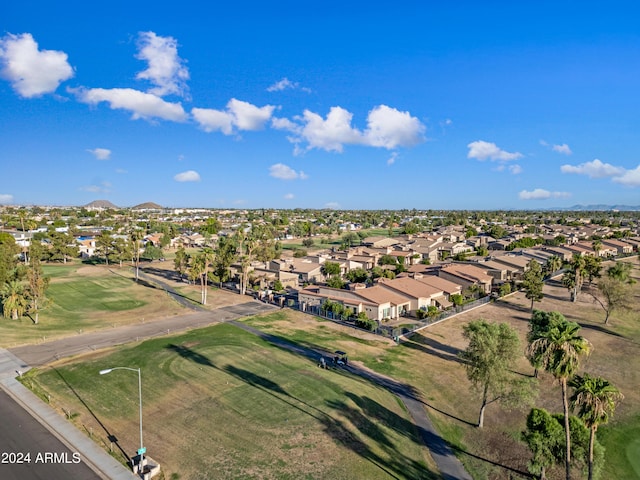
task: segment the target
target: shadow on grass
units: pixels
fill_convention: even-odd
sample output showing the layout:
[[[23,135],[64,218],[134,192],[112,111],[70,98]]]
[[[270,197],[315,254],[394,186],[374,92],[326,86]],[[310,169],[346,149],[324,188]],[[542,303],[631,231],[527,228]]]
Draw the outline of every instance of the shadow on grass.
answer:
[[[351,450],[383,471],[393,479],[440,478],[430,471],[426,465],[399,455],[394,446],[374,422],[360,412],[342,402],[326,402],[329,406],[344,415],[362,431],[384,449],[389,455],[389,459],[383,458],[377,454],[364,442],[348,429],[342,421],[323,411],[292,395],[276,382],[250,371],[230,365],[221,368],[217,366],[207,357],[187,347],[170,344],[167,348],[174,351],[183,358],[224,372],[313,418],[321,424],[324,430],[334,441]],[[367,398],[362,405],[372,410],[383,411],[378,416],[395,425],[398,431],[405,428],[415,431],[413,424]],[[355,394],[348,393],[349,398],[358,398]],[[314,356],[310,354],[304,357]]]
[[[461,349],[448,345],[442,343],[432,338],[427,337],[419,333],[415,333],[410,337],[409,341],[403,343],[403,346],[412,349],[419,350],[430,355],[433,355],[446,360],[462,363],[462,362],[458,355],[461,353]]]
[[[469,452],[461,448],[451,444],[451,448],[459,455],[465,455],[475,459],[489,464],[493,466],[501,468],[509,472],[514,473],[521,476],[525,478],[537,478],[536,476],[524,471],[519,470],[486,458],[480,456]],[[513,478],[510,475],[509,478]]]
[[[61,371],[54,367],[53,369],[67,387],[73,394],[76,397],[105,432],[109,441],[110,442],[116,445],[116,446],[126,460],[128,464],[131,460],[131,458],[121,446],[117,438],[97,416],[94,412],[76,390],[68,381],[64,376]]]

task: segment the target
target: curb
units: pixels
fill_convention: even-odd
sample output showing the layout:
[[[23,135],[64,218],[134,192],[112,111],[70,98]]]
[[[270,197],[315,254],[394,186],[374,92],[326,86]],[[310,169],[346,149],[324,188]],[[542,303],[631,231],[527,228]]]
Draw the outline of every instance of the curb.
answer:
[[[105,480],[131,480],[139,478],[110,456],[88,438],[73,425],[60,417],[58,413],[14,378],[6,378],[0,381],[0,387],[17,403],[62,443],[73,452],[81,452],[83,462],[101,478]],[[51,423],[63,422],[56,426]]]

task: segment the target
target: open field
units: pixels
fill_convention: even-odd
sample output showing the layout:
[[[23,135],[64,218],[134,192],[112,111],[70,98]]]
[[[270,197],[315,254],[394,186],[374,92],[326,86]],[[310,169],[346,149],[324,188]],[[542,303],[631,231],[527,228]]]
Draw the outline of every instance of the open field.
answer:
[[[24,382],[42,396],[50,393],[52,405],[67,411],[77,425],[91,433],[96,441],[109,449],[108,435],[115,435],[119,441],[113,445],[114,456],[124,462],[122,451],[132,453],[139,447],[137,373],[117,370],[101,377],[97,371],[108,367],[125,366],[142,368],[145,445],[150,456],[161,462],[165,478],[195,479],[244,478],[282,479],[396,479],[439,478],[432,473],[431,460],[405,410],[394,396],[377,386],[339,370],[323,370],[307,359],[278,348],[251,334],[227,323],[181,335],[151,340],[135,346],[122,347],[64,364],[58,364],[26,375]]]
[[[183,313],[184,309],[168,297],[164,291],[149,285],[135,283],[130,269],[113,267],[111,272],[107,266],[72,265],[44,265],[44,274],[52,278],[46,296],[51,300],[45,309],[40,310],[39,322],[36,326],[29,317],[23,317],[18,320],[4,319],[0,323],[0,346],[6,347],[43,341],[84,332],[136,322],[144,318],[158,318]]]
[[[517,472],[525,473],[529,454],[527,448],[517,441],[528,411],[506,411],[493,404],[487,409],[484,430],[475,429],[480,404],[479,398],[472,393],[462,365],[456,355],[466,347],[461,328],[468,322],[481,318],[491,321],[508,323],[518,330],[524,347],[528,323],[530,302],[519,292],[501,301],[461,315],[421,331],[399,346],[393,346],[390,342],[359,332],[353,337],[354,330],[290,311],[286,316],[275,314],[247,319],[253,326],[301,342],[307,341],[330,348],[333,344],[350,353],[352,361],[361,361],[369,367],[415,386],[422,394],[430,415],[445,438],[460,449],[460,458],[476,478],[507,478]],[[545,289],[545,299],[534,308],[561,311],[568,319],[582,324],[581,334],[593,344],[593,352],[582,364],[582,371],[603,376],[619,387],[626,397],[618,407],[612,423],[599,429],[599,437],[607,449],[606,460],[602,478],[640,478],[637,453],[640,448],[640,317],[640,281],[634,287],[634,308],[627,312],[615,313],[607,326],[603,326],[604,314],[587,293],[582,293],[577,304],[569,302],[567,290],[552,281]],[[540,394],[535,404],[554,412],[562,412],[560,388],[549,375],[541,374]],[[523,356],[513,370],[528,377],[534,371]],[[634,275],[637,280],[640,272],[636,266]],[[558,472],[549,472],[551,479]]]

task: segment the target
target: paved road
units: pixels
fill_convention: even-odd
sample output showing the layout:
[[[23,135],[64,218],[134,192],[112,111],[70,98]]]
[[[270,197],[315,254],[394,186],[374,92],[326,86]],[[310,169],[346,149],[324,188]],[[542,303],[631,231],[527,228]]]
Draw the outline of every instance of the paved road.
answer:
[[[10,435],[0,435],[0,479],[8,480],[100,480],[99,476],[82,461],[83,457],[80,452],[73,452],[65,446],[9,396],[4,391],[0,390],[0,417],[2,421],[2,430]],[[24,461],[23,453],[30,455],[29,461]],[[17,459],[14,455],[20,455]]]
[[[195,328],[201,328],[212,324],[271,311],[278,307],[253,300],[242,304],[222,308],[211,311],[208,310],[151,321],[92,332],[34,345],[20,346],[8,350],[31,367],[42,366],[58,359],[92,351],[102,348],[150,338]]]

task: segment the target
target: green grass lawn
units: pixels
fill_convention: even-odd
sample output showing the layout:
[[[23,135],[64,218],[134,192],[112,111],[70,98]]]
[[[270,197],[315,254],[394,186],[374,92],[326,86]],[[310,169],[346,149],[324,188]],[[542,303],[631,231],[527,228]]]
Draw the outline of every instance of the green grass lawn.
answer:
[[[129,270],[124,268],[112,274],[108,268],[82,265],[44,265],[43,272],[52,279],[46,294],[49,301],[40,312],[38,325],[34,324],[31,318],[25,316],[18,320],[4,319],[0,322],[0,346],[4,347],[47,340],[62,336],[139,321],[143,318],[155,318],[183,312],[182,307],[168,298],[162,290],[135,283]]]
[[[76,423],[91,432],[98,443],[109,446],[108,435],[115,435],[125,452],[132,453],[138,446],[138,401],[136,372],[116,371],[104,376],[97,375],[99,370],[117,366],[140,367],[142,371],[145,445],[150,456],[161,462],[165,479],[178,472],[180,479],[230,478],[297,479],[398,479],[439,478],[429,469],[430,458],[407,414],[393,395],[377,386],[339,370],[322,370],[312,361],[276,347],[227,323],[177,336],[151,340],[132,347],[122,347],[86,361],[30,372],[23,381],[44,397],[49,393],[53,405],[69,412]],[[125,458],[115,445],[114,455],[124,462]]]

